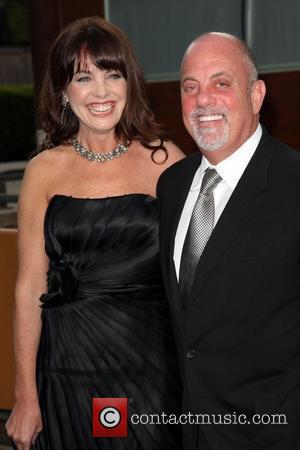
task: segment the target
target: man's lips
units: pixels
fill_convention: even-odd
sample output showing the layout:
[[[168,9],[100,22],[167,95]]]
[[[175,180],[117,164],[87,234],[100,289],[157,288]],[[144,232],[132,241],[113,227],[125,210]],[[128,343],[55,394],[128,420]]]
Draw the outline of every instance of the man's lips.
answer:
[[[211,122],[216,122],[224,120],[226,120],[227,111],[225,109],[199,108],[194,110],[191,114],[191,118],[199,123],[199,122],[204,125],[205,123],[209,124]]]
[[[214,121],[218,121],[223,119],[223,115],[200,115],[196,118],[201,122],[207,122]]]

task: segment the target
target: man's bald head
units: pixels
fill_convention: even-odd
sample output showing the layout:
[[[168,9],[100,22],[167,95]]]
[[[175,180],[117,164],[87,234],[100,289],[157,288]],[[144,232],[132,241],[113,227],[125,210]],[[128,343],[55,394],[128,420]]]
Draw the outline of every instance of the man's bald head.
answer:
[[[258,80],[258,74],[255,56],[249,46],[243,41],[237,37],[231,34],[222,32],[208,32],[199,36],[193,41],[191,43],[184,54],[181,66],[181,71],[186,58],[190,51],[196,46],[203,41],[211,39],[222,39],[227,40],[232,42],[232,43],[240,53],[242,59],[245,63],[247,67],[249,76],[249,87],[256,81]]]
[[[200,36],[190,44],[184,56],[181,69],[181,98],[184,124],[202,152],[211,162],[215,164],[228,157],[242,145],[253,133],[256,129],[259,121],[259,113],[265,93],[265,86],[263,81],[258,79],[255,61],[250,49],[239,39],[232,35],[224,33],[207,33]]]

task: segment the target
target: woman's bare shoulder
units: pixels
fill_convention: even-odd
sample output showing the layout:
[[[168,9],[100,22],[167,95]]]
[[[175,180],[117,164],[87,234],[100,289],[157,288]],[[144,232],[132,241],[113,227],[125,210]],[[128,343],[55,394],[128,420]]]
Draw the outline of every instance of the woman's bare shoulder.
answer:
[[[59,146],[57,147],[45,150],[39,153],[35,156],[27,163],[22,184],[23,190],[27,188],[32,189],[39,189],[45,193],[47,193],[49,185],[52,183],[54,177],[63,170],[64,167],[67,167],[67,163],[69,159],[68,150],[65,146]]]
[[[70,162],[70,152],[68,147],[64,146],[58,146],[53,148],[44,150],[33,157],[27,164],[26,171],[32,173],[43,174],[43,176],[49,177],[59,169],[60,170],[66,165]]]
[[[44,150],[39,153],[32,158],[28,163],[28,167],[39,168],[50,165],[59,165],[65,162],[69,157],[69,150],[68,146],[60,145],[59,146]]]

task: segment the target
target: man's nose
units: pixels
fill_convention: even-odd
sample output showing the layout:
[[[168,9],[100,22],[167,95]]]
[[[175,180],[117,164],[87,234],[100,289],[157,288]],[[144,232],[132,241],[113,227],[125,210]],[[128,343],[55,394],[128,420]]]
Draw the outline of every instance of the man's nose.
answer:
[[[215,104],[216,100],[215,96],[208,90],[200,90],[198,93],[197,98],[197,102],[198,106],[202,106],[203,107]]]

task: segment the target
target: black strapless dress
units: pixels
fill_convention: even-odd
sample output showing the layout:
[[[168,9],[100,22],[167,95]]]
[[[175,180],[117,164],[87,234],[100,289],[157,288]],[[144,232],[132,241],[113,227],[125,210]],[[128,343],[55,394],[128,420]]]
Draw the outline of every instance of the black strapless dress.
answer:
[[[82,199],[55,194],[50,203],[45,218],[46,251],[50,259],[48,277],[48,292],[42,295],[42,332],[37,361],[37,380],[44,427],[37,440],[35,448],[42,450],[76,450],[111,449],[174,450],[182,448],[178,426],[161,424],[133,425],[130,420],[132,414],[180,413],[180,387],[175,350],[166,297],[163,290],[159,260],[157,203],[155,198],[144,194],[131,194],[122,196],[94,199]],[[128,397],[128,438],[92,438],[92,397]]]

